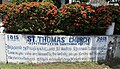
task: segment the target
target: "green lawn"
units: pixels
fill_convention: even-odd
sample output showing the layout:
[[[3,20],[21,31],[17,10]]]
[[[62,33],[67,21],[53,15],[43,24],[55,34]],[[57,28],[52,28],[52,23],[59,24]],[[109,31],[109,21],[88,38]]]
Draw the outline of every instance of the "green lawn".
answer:
[[[98,63],[92,62],[76,62],[74,63],[55,63],[41,64],[0,64],[0,69],[112,69],[110,67],[104,64],[99,65]]]
[[[117,59],[113,59],[109,61],[99,62],[80,62],[66,63],[51,63],[37,64],[5,64],[1,63],[0,65],[0,69],[120,69],[120,59],[116,58]]]

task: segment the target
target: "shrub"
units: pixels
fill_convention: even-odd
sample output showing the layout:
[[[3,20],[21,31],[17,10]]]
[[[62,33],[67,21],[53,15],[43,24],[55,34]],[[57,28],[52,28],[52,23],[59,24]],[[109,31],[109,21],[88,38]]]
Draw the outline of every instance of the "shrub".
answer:
[[[107,28],[108,28],[108,26],[112,24],[113,20],[114,20],[113,17],[114,16],[116,15],[113,15],[113,11],[111,10],[112,8],[111,7],[113,6],[98,6],[100,7],[96,7],[95,17],[96,16],[94,19],[96,19],[96,23],[95,21],[96,25],[96,27],[95,27],[97,31],[95,31],[95,33],[99,30],[98,34],[102,33],[103,35],[105,33]]]
[[[12,4],[2,4],[0,7],[1,9],[2,7],[2,9],[3,23],[6,29],[7,34],[8,32],[12,33],[10,32],[15,33],[34,33],[32,34],[37,33],[53,33],[54,31],[55,26],[56,28],[56,24],[59,19],[57,15],[58,15],[58,11],[56,5],[55,7],[52,3],[46,2],[30,2],[26,3],[23,3],[18,5]]]
[[[113,22],[115,22],[115,27],[114,34],[119,34],[120,30],[120,19],[119,21],[120,15],[120,7],[119,6],[109,5],[105,5],[107,6],[103,6],[97,7],[96,12],[97,20],[97,24],[100,24],[98,26],[106,28],[108,28],[109,25]]]
[[[61,22],[60,25],[59,23],[60,29],[64,30],[64,33],[68,33],[81,34],[81,35],[91,33],[92,35],[92,32],[89,32],[92,30],[89,30],[94,28],[94,23],[93,25],[92,20],[94,17],[95,11],[93,6],[89,5],[86,5],[82,4],[82,5],[75,3],[77,4],[69,4],[63,5],[61,9],[60,10]]]
[[[120,34],[120,6],[115,6],[114,9],[115,9],[116,17],[114,21],[115,23],[115,29],[114,34]]]
[[[56,6],[49,2],[27,2],[29,3],[15,4],[1,4],[0,7],[0,17],[1,15],[3,19],[2,23],[3,23],[5,28],[6,28],[5,32],[8,33],[25,33],[30,34],[28,33],[35,34],[47,34],[45,33],[49,34],[51,33],[53,34],[63,32],[65,34],[72,34],[89,35],[101,35],[105,34],[106,30],[111,23],[113,22],[117,23],[115,25],[115,34],[120,34],[120,7],[118,6],[109,6],[111,5],[104,6],[94,7],[90,5],[82,4],[67,4],[63,5],[59,10]]]

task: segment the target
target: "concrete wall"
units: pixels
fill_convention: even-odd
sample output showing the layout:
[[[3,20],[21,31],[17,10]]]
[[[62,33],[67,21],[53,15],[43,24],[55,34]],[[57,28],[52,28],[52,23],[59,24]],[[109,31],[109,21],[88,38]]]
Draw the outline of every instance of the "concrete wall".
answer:
[[[55,53],[57,52],[55,51],[50,50],[52,51],[47,50],[49,51],[43,50],[42,52],[41,50],[37,51],[38,50],[33,51],[30,49],[31,50],[27,50],[28,47],[34,47],[39,49],[39,47],[43,47],[48,48],[57,49],[57,47],[59,48],[68,47],[66,48],[71,48],[71,50],[70,52],[69,50],[67,51],[68,50],[62,51],[63,50],[58,51],[56,51],[60,53],[62,52],[69,53],[71,52],[72,54],[80,52],[81,53],[101,53],[103,57],[105,54],[105,50],[104,49],[106,49],[107,49],[108,44],[111,40],[114,44],[114,45],[116,48],[114,52],[114,57],[119,57],[120,59],[120,36],[107,36],[109,37],[105,36],[86,36],[88,37],[92,38],[91,39],[90,45],[86,46],[85,44],[85,46],[81,45],[75,46],[77,45],[66,46],[68,45],[61,46],[63,45],[54,45],[56,46],[52,45],[51,46],[49,45],[50,46],[44,45],[32,45],[26,44],[26,41],[28,41],[34,38],[33,37],[33,36],[38,37],[47,37],[43,35],[29,35],[13,34],[5,34],[1,33],[0,36],[0,62],[5,63],[9,61],[10,62],[17,63],[18,61],[20,62],[24,62],[24,63],[27,61],[23,61],[23,59],[27,59],[27,57],[29,58],[36,58],[36,57],[40,60],[40,61],[36,60],[36,59],[32,62],[31,60],[30,63],[41,63],[41,61],[43,59],[39,59],[40,58],[45,58],[44,55],[40,56],[41,55],[37,56],[38,55],[34,56],[30,55],[29,54],[31,51],[31,53],[35,53],[40,52],[38,53],[44,52]],[[85,57],[89,58],[93,57],[94,58],[93,62],[94,61],[98,61],[98,57],[101,57],[101,55],[97,55],[93,54],[93,55],[88,55]],[[71,47],[78,47],[78,49],[81,49],[83,47],[87,47],[87,50],[80,50],[77,52],[73,50],[72,50],[73,48]],[[15,60],[16,58],[14,57],[22,57],[22,60],[19,60],[20,59],[16,60]],[[12,54],[12,52],[20,52],[17,54]],[[60,36],[62,37],[69,38],[69,36]],[[54,62],[52,61],[48,60],[50,61],[42,61],[45,62]],[[49,36],[52,37],[60,37],[56,35],[57,36]],[[53,57],[57,55],[54,55],[54,56],[50,58],[56,58],[58,57]],[[71,56],[74,58],[81,57],[78,55],[79,56],[75,57]],[[88,61],[92,61],[91,59],[88,59],[90,60],[86,60]],[[81,37],[87,37],[85,36],[78,36]],[[104,43],[104,38],[102,37],[105,37],[105,41]],[[97,50],[98,47],[102,49],[100,49]],[[62,56],[62,57],[68,59],[64,56]],[[27,55],[22,54],[25,53],[27,54]],[[15,59],[14,60],[12,59],[11,58],[11,57]],[[19,48],[19,50],[17,49],[15,48]],[[81,56],[85,56],[84,54]],[[105,48],[103,49],[102,48],[102,47]],[[31,57],[29,57],[27,56],[29,55],[29,56]],[[45,57],[48,58],[48,56]],[[67,41],[69,40],[64,40]],[[56,62],[58,61],[53,61]],[[94,57],[92,56],[96,56]],[[91,49],[92,48],[94,49]]]
[[[116,37],[116,48],[115,57],[119,57],[120,59],[120,35],[119,35],[117,36]]]
[[[0,62],[5,63],[6,63],[6,54],[5,41],[5,35],[4,34],[0,34]]]

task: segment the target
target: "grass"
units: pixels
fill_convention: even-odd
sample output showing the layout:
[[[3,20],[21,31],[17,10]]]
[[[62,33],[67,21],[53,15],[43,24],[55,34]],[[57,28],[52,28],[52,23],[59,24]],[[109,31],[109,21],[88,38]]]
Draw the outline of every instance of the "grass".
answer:
[[[51,63],[37,64],[13,64],[11,63],[7,64],[1,63],[0,65],[0,69],[120,69],[120,59],[118,58],[114,58],[116,59],[113,59],[109,61],[104,61],[100,62],[102,61],[96,62],[77,62],[67,63],[69,62],[63,63],[65,62],[61,63]]]
[[[54,63],[40,64],[0,64],[0,69],[111,69],[111,68],[103,64],[101,65],[97,64],[99,63],[91,62],[76,62],[72,63]]]
[[[36,69],[37,66],[36,65],[28,64],[29,65],[25,64],[0,64],[0,68],[3,69]]]

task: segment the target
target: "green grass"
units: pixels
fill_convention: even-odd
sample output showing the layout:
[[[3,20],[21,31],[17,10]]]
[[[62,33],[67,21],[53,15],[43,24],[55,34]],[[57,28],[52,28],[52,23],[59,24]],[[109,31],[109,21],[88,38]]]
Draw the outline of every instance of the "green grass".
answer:
[[[112,69],[110,67],[104,64],[101,64],[101,65],[95,62],[75,62],[73,63],[54,63],[40,64],[0,64],[0,69]]]
[[[0,64],[0,68],[3,69],[36,69],[37,66],[32,64]]]

